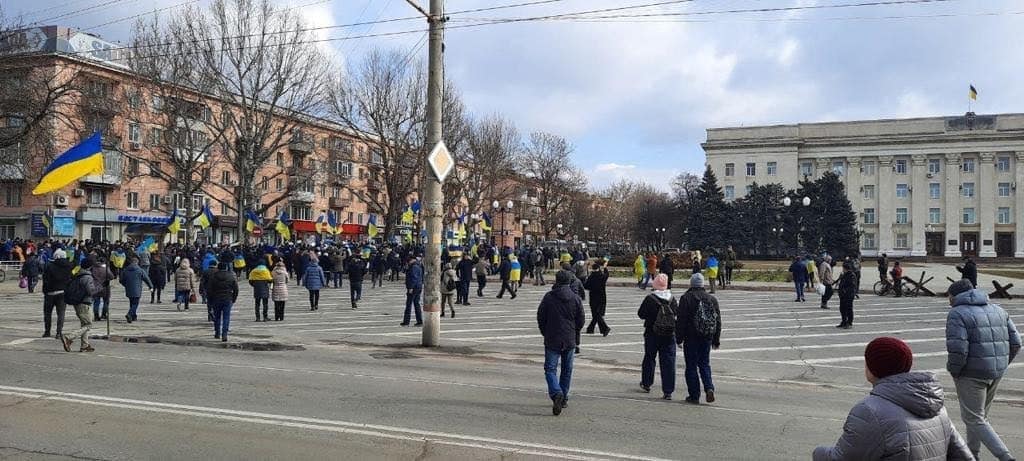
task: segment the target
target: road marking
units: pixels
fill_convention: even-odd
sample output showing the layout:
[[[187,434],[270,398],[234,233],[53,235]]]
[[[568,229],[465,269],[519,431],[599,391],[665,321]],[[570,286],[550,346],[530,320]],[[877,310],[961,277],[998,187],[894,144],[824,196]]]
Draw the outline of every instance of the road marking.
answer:
[[[28,343],[42,339],[47,339],[45,338],[34,337],[36,338],[22,338],[13,340],[9,342],[3,344],[3,346],[14,346]]]
[[[663,461],[659,458],[586,449],[569,448],[537,443],[422,430],[393,426],[359,423],[346,421],[251,412],[221,408],[197,406],[61,392],[50,390],[0,386],[0,394],[74,403],[216,419],[359,435],[409,441],[428,441],[441,444],[503,452],[510,451],[538,456],[547,456],[578,460],[605,459],[619,459]]]
[[[863,355],[859,355],[857,356],[839,357],[808,359],[802,359],[783,361],[782,362],[789,364],[824,364],[836,362],[849,362],[864,361],[865,359]],[[938,351],[936,352],[926,352],[928,353],[913,352],[913,358],[916,359],[926,357],[948,356],[948,351]]]

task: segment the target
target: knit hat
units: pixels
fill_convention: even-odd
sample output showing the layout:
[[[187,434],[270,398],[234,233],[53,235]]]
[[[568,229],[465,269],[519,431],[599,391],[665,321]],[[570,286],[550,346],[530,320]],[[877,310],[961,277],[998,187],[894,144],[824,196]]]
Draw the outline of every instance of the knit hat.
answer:
[[[960,294],[974,289],[974,287],[970,280],[965,279],[961,279],[951,284],[948,290],[948,295],[952,297],[956,296]]]
[[[94,264],[94,262],[92,258],[85,258],[80,264],[80,268],[83,269],[87,269],[91,268]]]
[[[562,270],[556,273],[555,279],[556,285],[570,285],[575,277],[572,273]]]
[[[53,252],[53,259],[55,260],[62,259],[66,259],[66,255],[65,251],[59,249]]]
[[[654,279],[652,286],[654,290],[666,290],[668,287],[668,279],[666,274],[658,274]]]
[[[693,288],[703,288],[705,280],[702,274],[698,273],[694,273],[690,279],[690,286]]]
[[[871,341],[867,346],[864,353],[867,368],[874,376],[881,378],[910,371],[913,361],[912,351],[904,341],[893,337],[880,337]]]

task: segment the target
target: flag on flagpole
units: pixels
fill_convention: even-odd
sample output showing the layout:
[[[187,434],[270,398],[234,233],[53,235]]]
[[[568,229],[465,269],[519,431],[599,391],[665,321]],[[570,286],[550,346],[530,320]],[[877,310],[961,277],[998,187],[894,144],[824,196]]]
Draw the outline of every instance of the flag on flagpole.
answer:
[[[198,224],[203,230],[209,228],[212,224],[213,220],[213,216],[211,210],[209,209],[209,205],[205,205],[200,214],[195,218],[194,223]]]
[[[333,211],[329,211],[327,217],[327,227],[328,233],[333,234],[337,234],[338,228],[336,216]]]
[[[143,241],[136,249],[136,253],[143,253],[150,252],[155,249],[156,243],[153,236],[147,236]]]
[[[320,233],[324,233],[326,230],[325,215],[321,214],[317,219],[315,224],[317,232]]]
[[[370,214],[368,222],[368,227],[367,232],[370,238],[374,238],[379,234],[379,230],[376,224],[376,214]]]
[[[401,220],[403,224],[412,224],[415,218],[414,216],[414,212],[411,207],[407,207],[401,216]]]
[[[260,218],[254,212],[250,210],[245,210],[245,220],[246,218],[245,227],[248,233],[252,233],[254,228],[261,226]]]
[[[492,225],[490,216],[485,212],[483,212],[481,218],[482,218],[481,223],[481,229],[489,233],[492,229]]]
[[[175,209],[170,217],[170,220],[167,227],[169,233],[173,234],[177,234],[181,229],[181,225],[178,216],[178,212],[176,208]]]
[[[973,84],[969,85],[969,98],[972,100],[977,100],[978,93],[975,87],[974,87]]]
[[[45,227],[47,231],[47,235],[52,235],[52,218],[49,213],[50,212],[45,212],[42,217],[42,223],[44,227]]]
[[[62,154],[53,161],[43,172],[38,185],[32,191],[32,195],[39,195],[51,192],[62,188],[81,177],[92,174],[102,174],[104,170],[104,162],[102,153],[101,134],[98,130],[91,136]]]
[[[275,226],[276,231],[279,233],[284,240],[291,240],[291,232],[289,227],[290,221],[288,213],[286,211],[282,211]]]
[[[418,199],[412,203],[411,207],[410,207],[413,213],[419,213],[421,210],[421,205]]]

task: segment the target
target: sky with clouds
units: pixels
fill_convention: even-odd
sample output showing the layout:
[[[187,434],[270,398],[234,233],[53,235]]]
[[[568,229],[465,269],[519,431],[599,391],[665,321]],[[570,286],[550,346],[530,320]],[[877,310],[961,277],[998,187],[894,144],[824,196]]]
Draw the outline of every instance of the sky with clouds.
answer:
[[[535,1],[527,0],[447,0],[446,7],[451,19],[446,37],[446,73],[459,86],[470,110],[476,114],[500,113],[516,122],[523,133],[539,130],[561,134],[574,143],[576,164],[588,174],[592,185],[599,188],[621,178],[644,180],[667,191],[672,177],[682,172],[701,172],[705,160],[700,145],[708,127],[961,114],[967,110],[967,85],[972,82],[981,93],[974,109],[980,113],[1024,112],[1024,61],[1014,42],[1024,27],[1024,3],[1019,0],[922,0],[904,4],[866,0],[689,0],[652,7],[594,14],[600,18],[519,22],[468,27],[482,19],[523,18],[656,3],[656,0],[553,0],[540,4],[472,13],[459,11]],[[23,13],[27,22],[37,21],[86,28],[171,6],[160,15],[172,13],[183,0],[2,0],[8,15]],[[414,20],[318,30],[323,39],[415,30],[396,36],[329,41],[322,44],[339,63],[355,59],[374,47],[392,48],[425,56],[423,22]],[[280,5],[296,7],[312,26],[325,27],[415,16],[415,11],[403,0],[282,0]],[[122,21],[92,29],[107,39],[127,41],[132,21]],[[790,8],[782,11],[735,12],[739,10]],[[875,2],[872,6],[842,6]],[[630,14],[644,17],[609,17]]]

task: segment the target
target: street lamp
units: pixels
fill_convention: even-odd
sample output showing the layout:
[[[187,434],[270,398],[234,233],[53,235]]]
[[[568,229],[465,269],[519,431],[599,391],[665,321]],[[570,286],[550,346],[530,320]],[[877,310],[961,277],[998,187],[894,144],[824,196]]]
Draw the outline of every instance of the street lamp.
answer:
[[[520,224],[521,222],[522,228],[522,239],[524,244],[524,246],[528,238],[527,233],[527,228],[531,222],[527,219],[521,219]]]
[[[806,196],[802,198],[801,202],[804,207],[809,206],[812,200],[808,197]],[[786,196],[783,200],[783,205],[787,207],[793,204],[791,197],[787,197]]]
[[[500,230],[501,240],[499,246],[504,247],[505,226],[506,218],[506,214],[512,211],[514,203],[509,199],[503,208],[498,200],[494,200],[492,203],[492,208],[497,212],[501,212],[501,221]]]

